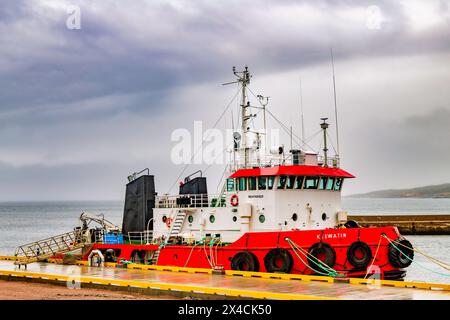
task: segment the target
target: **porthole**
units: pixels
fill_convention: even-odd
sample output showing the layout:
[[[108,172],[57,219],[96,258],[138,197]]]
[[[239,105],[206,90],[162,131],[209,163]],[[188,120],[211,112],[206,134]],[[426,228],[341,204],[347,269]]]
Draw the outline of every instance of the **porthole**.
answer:
[[[212,215],[209,217],[209,221],[212,223],[216,222],[215,221],[215,217],[216,216]]]
[[[327,215],[328,214],[324,213],[322,215],[322,219],[324,222],[327,218]]]
[[[188,218],[188,222],[191,223],[192,223],[194,219],[192,215],[189,215]]]
[[[167,219],[167,216],[164,215],[162,218],[162,222],[165,223]]]
[[[264,215],[260,215],[259,218],[260,223],[264,223],[265,221],[265,216]]]
[[[234,223],[235,222],[237,221],[237,217],[235,216],[234,215],[232,219]]]
[[[296,213],[295,212],[292,216],[292,220],[295,221],[297,221],[298,217]]]

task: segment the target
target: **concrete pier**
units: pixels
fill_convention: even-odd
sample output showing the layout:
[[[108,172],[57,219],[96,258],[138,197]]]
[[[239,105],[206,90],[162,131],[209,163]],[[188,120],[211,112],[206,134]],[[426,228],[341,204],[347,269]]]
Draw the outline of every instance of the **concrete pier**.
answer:
[[[73,285],[75,280],[83,287],[87,287],[126,291],[137,290],[142,293],[161,295],[172,295],[180,297],[197,297],[206,299],[231,298],[302,300],[343,299],[398,300],[433,299],[450,300],[450,285],[442,284],[413,283],[394,281],[377,281],[361,279],[349,279],[342,281],[328,277],[257,273],[249,272],[229,272],[224,275],[213,275],[211,270],[164,267],[165,272],[159,267],[139,265],[129,265],[127,269],[112,267],[94,267],[52,264],[48,263],[33,263],[29,265],[27,270],[19,269],[10,261],[0,261],[0,278],[4,280],[35,281],[64,285]]]
[[[401,234],[406,235],[450,235],[450,214],[446,215],[437,215],[419,214],[417,215],[349,215],[347,219],[357,221],[362,227],[374,227],[397,226]]]

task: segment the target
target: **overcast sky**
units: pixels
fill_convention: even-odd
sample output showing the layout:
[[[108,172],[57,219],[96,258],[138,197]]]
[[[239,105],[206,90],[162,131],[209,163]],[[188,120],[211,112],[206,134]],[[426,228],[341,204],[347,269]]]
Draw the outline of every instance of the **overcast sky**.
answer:
[[[3,0],[0,9],[0,201],[21,200],[123,199],[126,175],[148,166],[155,175],[158,193],[166,193],[184,166],[171,164],[171,133],[178,128],[193,130],[194,120],[204,120],[204,129],[212,126],[234,94],[237,87],[220,85],[234,79],[230,68],[248,65],[253,75],[251,87],[254,92],[271,97],[269,108],[281,120],[300,134],[299,79],[301,75],[306,137],[317,132],[321,117],[328,116],[331,122],[330,133],[334,140],[333,88],[329,48],[334,50],[338,100],[342,167],[358,177],[345,185],[346,194],[389,188],[400,188],[450,182],[450,0],[363,1],[221,0],[147,0],[122,1],[117,0]],[[210,192],[215,191],[224,166],[214,166],[208,169]],[[80,29],[67,29],[67,19],[71,17],[73,5],[80,7]],[[230,127],[231,113],[226,113],[224,123],[219,128]],[[319,149],[319,139],[310,142]]]

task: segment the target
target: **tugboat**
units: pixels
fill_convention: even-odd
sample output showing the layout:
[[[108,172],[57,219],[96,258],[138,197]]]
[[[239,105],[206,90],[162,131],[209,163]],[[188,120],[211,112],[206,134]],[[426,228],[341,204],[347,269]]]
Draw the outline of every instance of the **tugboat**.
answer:
[[[329,156],[327,142],[328,118],[322,118],[321,128],[323,132],[323,154],[299,149],[286,150],[282,145],[267,152],[261,146],[261,134],[250,128],[249,122],[255,115],[250,113],[251,106],[248,97],[248,87],[251,77],[247,66],[243,71],[232,70],[241,91],[241,133],[234,132],[233,160],[227,166],[227,178],[220,194],[212,195],[208,193],[206,177],[199,171],[188,176],[180,183],[178,195],[157,195],[153,176],[148,169],[129,175],[126,190],[122,228],[104,228],[90,229],[85,222],[78,230],[84,244],[82,259],[91,261],[98,254],[104,262],[150,264],[154,265],[258,272],[285,273],[339,277],[366,277],[376,275],[379,279],[402,280],[414,256],[413,246],[401,235],[396,227],[362,228],[354,221],[347,221],[347,213],[341,208],[341,193],[345,181],[356,177],[341,168],[339,156]]]

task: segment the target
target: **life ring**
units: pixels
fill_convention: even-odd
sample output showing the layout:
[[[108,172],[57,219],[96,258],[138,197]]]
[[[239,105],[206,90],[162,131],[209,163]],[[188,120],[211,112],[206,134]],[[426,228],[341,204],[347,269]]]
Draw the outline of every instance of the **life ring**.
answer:
[[[331,246],[327,244],[322,242],[317,242],[319,243],[316,243],[310,247],[308,252],[319,260],[321,261],[329,267],[331,268],[334,266],[336,259],[336,255],[335,251]],[[313,258],[312,258],[308,256],[308,262],[309,266],[317,270],[319,262]]]
[[[231,262],[231,269],[233,270],[244,271],[251,271],[258,272],[259,270],[259,263],[257,258],[253,253],[247,252],[238,252],[233,258]]]
[[[237,194],[233,194],[231,197],[230,202],[230,204],[234,207],[238,206],[239,202],[239,200]]]
[[[388,257],[390,262],[392,266],[400,268],[406,268],[411,264],[414,257],[414,250],[412,244],[407,240],[403,238],[399,238],[389,244]]]
[[[291,254],[285,249],[273,249],[268,252],[264,258],[264,262],[267,272],[288,273],[292,270],[293,264],[293,259]]]
[[[347,251],[347,256],[349,263],[355,267],[356,268],[365,268],[368,266],[372,259],[372,252],[369,246],[365,243],[360,241],[353,242]]]
[[[171,227],[171,222],[172,224],[173,219],[169,217],[167,217],[165,221],[166,226],[169,228]]]

